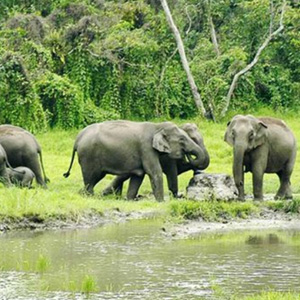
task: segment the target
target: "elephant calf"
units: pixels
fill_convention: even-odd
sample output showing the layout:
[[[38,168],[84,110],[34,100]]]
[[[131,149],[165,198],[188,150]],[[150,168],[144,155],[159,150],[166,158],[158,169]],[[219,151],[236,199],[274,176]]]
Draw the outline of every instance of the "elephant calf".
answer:
[[[275,199],[282,198],[292,198],[290,179],[293,169],[295,161],[297,149],[295,137],[290,129],[286,125],[284,121],[277,119],[268,117],[260,118],[256,118],[250,115],[245,116],[241,115],[236,115],[228,124],[224,139],[229,144],[233,147],[233,173],[240,200],[244,200],[244,172],[252,172],[253,178],[253,191],[255,200],[263,200],[263,179],[264,173],[276,173],[280,181],[280,186],[276,194]]]
[[[26,167],[20,166],[22,167],[17,167],[13,169],[7,168],[7,173],[12,184],[16,185],[20,187],[25,187],[30,188],[32,187],[32,183],[35,177],[35,175],[32,170]]]

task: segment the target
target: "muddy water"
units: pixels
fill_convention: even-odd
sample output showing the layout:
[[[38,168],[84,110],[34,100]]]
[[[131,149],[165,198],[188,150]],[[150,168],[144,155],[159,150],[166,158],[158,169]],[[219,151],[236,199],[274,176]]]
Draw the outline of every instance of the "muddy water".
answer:
[[[300,291],[300,232],[274,230],[202,235],[192,240],[176,240],[166,237],[162,229],[163,225],[160,221],[133,221],[128,223],[83,230],[34,233],[34,232],[11,233],[0,236],[0,299],[84,299],[82,292],[90,282],[90,289],[95,290],[88,299],[216,299],[217,295],[256,293],[263,290],[290,291]]]

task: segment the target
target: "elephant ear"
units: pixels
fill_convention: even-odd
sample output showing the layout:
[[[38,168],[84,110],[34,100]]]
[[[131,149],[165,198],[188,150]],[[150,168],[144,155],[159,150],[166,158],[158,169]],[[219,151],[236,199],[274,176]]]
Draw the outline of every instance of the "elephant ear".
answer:
[[[230,121],[227,123],[227,127],[224,137],[224,141],[226,141],[229,145],[233,146],[234,143],[233,138],[230,132],[230,126],[231,122]]]
[[[254,143],[254,148],[255,148],[265,143],[267,136],[267,129],[268,127],[264,122],[260,121],[258,123],[258,127],[257,132],[255,136]]]
[[[170,153],[171,151],[169,144],[166,138],[166,136],[164,130],[160,130],[160,131],[154,134],[152,143],[152,147],[158,151],[161,152],[166,153]]]

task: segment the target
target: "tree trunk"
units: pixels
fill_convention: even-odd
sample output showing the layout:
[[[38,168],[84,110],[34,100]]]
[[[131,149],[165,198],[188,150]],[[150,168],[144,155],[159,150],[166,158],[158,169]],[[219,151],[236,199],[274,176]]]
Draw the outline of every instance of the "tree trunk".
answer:
[[[194,98],[195,104],[197,108],[204,117],[206,115],[206,111],[196,85],[190,69],[188,61],[185,52],[184,46],[179,32],[173,20],[168,4],[166,0],[161,0],[161,3],[163,8],[166,15],[167,20],[174,34],[174,35],[177,45],[183,67],[187,75],[187,78]]]

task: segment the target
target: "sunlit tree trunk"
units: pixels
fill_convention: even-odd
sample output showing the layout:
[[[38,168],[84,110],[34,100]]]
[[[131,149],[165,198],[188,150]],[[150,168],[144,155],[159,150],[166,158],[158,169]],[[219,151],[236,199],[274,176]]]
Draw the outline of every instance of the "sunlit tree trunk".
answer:
[[[204,106],[199,92],[194,80],[194,78],[191,72],[188,61],[186,55],[182,39],[181,38],[179,31],[173,20],[168,4],[166,0],[161,0],[161,3],[163,8],[166,15],[167,20],[174,34],[175,39],[177,44],[178,52],[179,52],[182,64],[185,71],[186,72],[188,81],[191,88],[195,103],[195,104],[197,108],[200,112],[202,116],[206,116],[206,111]]]

